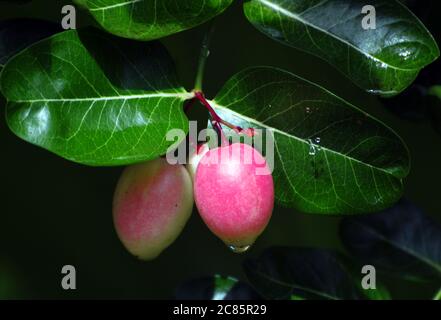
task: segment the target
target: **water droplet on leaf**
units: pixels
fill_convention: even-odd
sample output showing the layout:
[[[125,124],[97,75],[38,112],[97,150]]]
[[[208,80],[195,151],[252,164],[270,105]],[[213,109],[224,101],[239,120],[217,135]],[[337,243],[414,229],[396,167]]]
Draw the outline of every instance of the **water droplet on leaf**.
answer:
[[[317,149],[316,151],[316,147],[310,138],[309,140],[308,138],[309,148],[309,155],[313,156],[316,155]]]

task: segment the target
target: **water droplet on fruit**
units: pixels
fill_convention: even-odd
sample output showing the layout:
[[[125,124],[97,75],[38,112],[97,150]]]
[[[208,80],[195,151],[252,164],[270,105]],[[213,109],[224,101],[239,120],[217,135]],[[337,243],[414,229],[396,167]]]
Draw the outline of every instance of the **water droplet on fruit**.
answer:
[[[232,252],[240,254],[240,253],[244,253],[244,252],[248,251],[251,246],[252,245],[241,246],[237,246],[229,245],[228,247]]]

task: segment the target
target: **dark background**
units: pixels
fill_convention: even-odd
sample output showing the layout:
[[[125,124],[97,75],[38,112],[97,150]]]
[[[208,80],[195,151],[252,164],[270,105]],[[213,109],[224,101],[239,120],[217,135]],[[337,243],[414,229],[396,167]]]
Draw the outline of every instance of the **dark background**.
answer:
[[[241,265],[244,257],[257,255],[265,248],[272,245],[284,245],[341,248],[338,236],[339,217],[306,215],[291,209],[276,208],[269,226],[248,254],[240,255],[233,254],[205,227],[196,210],[184,231],[175,243],[152,262],[141,262],[129,255],[117,238],[112,223],[111,207],[113,191],[122,168],[92,168],[69,162],[19,139],[10,132],[3,117],[0,122],[1,159],[0,176],[1,181],[0,200],[0,298],[170,298],[179,284],[191,278],[218,273],[245,279]],[[243,16],[240,0],[217,19],[205,79],[205,93],[211,99],[229,77],[246,67],[257,65],[273,65],[286,69],[323,86],[385,122],[401,136],[409,147],[412,157],[412,170],[407,180],[405,195],[437,220],[441,220],[439,181],[441,180],[441,137],[426,122],[418,123],[400,119],[386,109],[376,97],[364,93],[333,68],[315,57],[281,45],[267,38],[252,27]],[[180,77],[187,89],[192,89],[198,59],[200,44],[206,25],[162,39],[175,59]],[[21,5],[0,2],[0,20],[18,17],[32,17],[61,22],[61,7],[70,1],[43,0]],[[430,297],[434,289],[430,284],[422,287],[396,280],[378,278],[389,285],[395,298]],[[67,264],[75,265],[77,272],[77,291],[64,291],[61,287],[61,267]],[[87,13],[77,9],[78,26],[94,23]],[[206,113],[201,109],[190,116],[202,120]]]

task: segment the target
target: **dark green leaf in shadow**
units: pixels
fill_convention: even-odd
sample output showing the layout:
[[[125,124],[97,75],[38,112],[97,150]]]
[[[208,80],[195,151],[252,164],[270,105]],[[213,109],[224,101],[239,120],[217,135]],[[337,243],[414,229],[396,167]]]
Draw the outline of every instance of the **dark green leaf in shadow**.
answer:
[[[212,102],[214,108],[222,118],[233,124],[246,128],[265,129],[266,135],[274,138],[274,180],[277,200],[284,205],[291,206],[308,213],[335,214],[350,214],[370,212],[383,209],[400,199],[403,187],[403,180],[409,172],[409,156],[408,151],[402,140],[388,127],[359,109],[319,86],[285,71],[269,67],[254,67],[241,72],[230,79]],[[273,150],[262,150],[265,154]]]
[[[80,31],[66,31],[39,42],[23,51],[11,59],[4,68],[0,80],[0,88],[7,101],[7,122],[12,131],[24,140],[45,148],[69,160],[88,165],[122,165],[154,158],[165,153],[173,141],[166,141],[166,134],[172,128],[188,131],[188,121],[182,109],[183,101],[193,96],[177,83],[173,62],[164,47],[156,42],[143,43],[119,38],[91,29],[87,29]]]
[[[113,34],[123,37],[141,40],[149,40],[161,38],[199,25],[213,18],[221,13],[231,4],[233,0],[128,0],[76,0],[77,3],[89,10],[90,13],[105,30]]]
[[[61,26],[52,22],[42,20],[28,19],[15,19],[13,20],[0,21],[0,70],[13,55],[24,49],[28,46],[40,40],[50,36],[62,30]]]
[[[359,299],[362,297],[353,282],[345,266],[341,263],[339,255],[331,250],[287,247],[273,247],[265,250],[259,258],[255,259],[247,259],[244,264],[245,273],[251,284],[264,298],[273,299],[327,299],[331,300],[350,299]]]
[[[214,276],[204,277],[191,280],[184,283],[178,287],[175,294],[175,298],[179,300],[257,300],[262,298],[248,285],[231,277],[225,277],[218,275]]]
[[[397,276],[401,276],[411,280],[422,280],[441,279],[441,226],[427,216],[417,207],[406,200],[402,200],[392,208],[379,213],[367,216],[345,218],[341,225],[341,238],[347,250],[363,264],[374,266],[378,270],[382,270]]]
[[[428,30],[406,7],[396,0],[373,0],[368,3],[361,0],[335,1],[328,0],[251,0],[244,3],[245,14],[252,24],[268,36],[287,45],[300,49],[317,56],[327,61],[343,73],[361,88],[369,92],[386,96],[392,96],[398,94],[411,84],[422,68],[434,61],[439,55],[439,48]],[[362,21],[365,16],[362,12],[362,8],[368,4],[376,8],[376,28],[367,30],[362,27]]]

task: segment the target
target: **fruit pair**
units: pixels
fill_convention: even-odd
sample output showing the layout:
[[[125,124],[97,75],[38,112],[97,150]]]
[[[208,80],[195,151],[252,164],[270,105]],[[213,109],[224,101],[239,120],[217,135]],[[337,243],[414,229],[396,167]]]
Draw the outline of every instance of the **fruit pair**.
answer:
[[[127,167],[120,178],[114,195],[113,212],[114,224],[119,237],[129,252],[143,260],[150,260],[156,257],[178,237],[190,216],[193,208],[193,195],[199,212],[209,229],[235,251],[240,252],[246,250],[264,230],[272,214],[274,199],[273,180],[265,160],[257,150],[246,144],[236,143],[231,145],[212,149],[202,147],[190,160],[187,169],[181,165],[171,165],[163,158]]]

